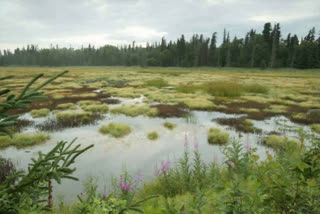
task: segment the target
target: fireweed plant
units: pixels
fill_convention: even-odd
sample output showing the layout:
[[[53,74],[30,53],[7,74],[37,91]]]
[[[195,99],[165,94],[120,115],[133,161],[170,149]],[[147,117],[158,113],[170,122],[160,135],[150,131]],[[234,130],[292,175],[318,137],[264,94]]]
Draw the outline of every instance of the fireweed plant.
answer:
[[[300,146],[283,145],[282,149],[271,152],[266,151],[266,158],[260,160],[255,148],[251,147],[248,140],[244,145],[233,139],[225,146],[220,147],[225,157],[223,164],[217,164],[215,157],[211,163],[202,162],[199,150],[199,144],[195,141],[192,148],[186,136],[184,145],[184,155],[173,164],[170,160],[164,161],[155,171],[155,180],[145,185],[139,195],[158,194],[162,195],[157,202],[148,202],[143,206],[146,213],[264,213],[320,213],[320,143],[314,136],[310,138],[311,145],[304,146],[306,135],[300,130]]]

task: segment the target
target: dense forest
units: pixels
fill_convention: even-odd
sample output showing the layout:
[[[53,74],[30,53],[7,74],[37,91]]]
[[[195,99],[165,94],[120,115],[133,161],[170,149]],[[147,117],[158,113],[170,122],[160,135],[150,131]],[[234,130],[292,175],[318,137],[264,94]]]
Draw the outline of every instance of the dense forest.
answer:
[[[320,68],[320,35],[316,33],[315,28],[310,29],[306,36],[299,39],[296,35],[289,34],[286,36],[281,35],[280,24],[265,23],[263,31],[259,33],[252,29],[245,36],[245,38],[230,38],[230,33],[224,30],[223,35],[223,41],[219,47],[217,44],[217,32],[213,33],[211,38],[207,38],[202,35],[194,34],[188,42],[183,35],[175,41],[171,41],[167,42],[165,38],[162,38],[161,42],[156,42],[151,44],[147,43],[146,47],[136,46],[134,41],[132,44],[119,47],[108,45],[98,48],[91,45],[79,49],[69,48],[60,48],[56,45],[49,48],[40,49],[35,45],[29,45],[25,48],[18,48],[13,51],[7,50],[0,50],[0,66],[16,65],[27,66],[113,66],[121,65],[122,66],[168,66],[191,67],[202,66],[225,67],[255,67],[264,68],[268,67],[273,68],[278,67],[303,68]]]

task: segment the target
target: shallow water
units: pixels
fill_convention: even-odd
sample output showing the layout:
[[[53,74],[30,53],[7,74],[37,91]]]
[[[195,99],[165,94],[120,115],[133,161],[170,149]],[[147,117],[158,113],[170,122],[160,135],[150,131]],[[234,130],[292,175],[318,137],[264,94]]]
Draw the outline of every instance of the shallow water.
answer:
[[[123,115],[115,115],[106,114],[106,117],[95,125],[91,125],[74,128],[70,128],[60,131],[50,133],[51,139],[44,144],[24,149],[18,149],[10,147],[0,152],[2,157],[10,158],[21,168],[25,169],[30,161],[30,157],[37,157],[37,151],[47,152],[55,145],[57,141],[63,140],[70,141],[77,137],[76,143],[86,146],[94,143],[95,146],[78,158],[75,164],[77,169],[74,175],[80,179],[80,182],[68,181],[63,181],[61,185],[54,185],[54,197],[57,201],[58,196],[63,196],[63,200],[68,201],[75,200],[77,194],[81,193],[82,189],[82,182],[86,181],[89,176],[97,177],[100,191],[110,188],[112,175],[117,176],[125,169],[132,173],[141,173],[146,181],[153,179],[153,173],[156,166],[166,159],[175,160],[183,154],[184,148],[185,136],[189,137],[188,138],[190,150],[193,150],[193,143],[198,142],[202,159],[206,162],[210,162],[217,159],[218,163],[223,163],[224,159],[220,146],[207,144],[207,132],[210,127],[219,127],[224,130],[227,130],[231,136],[243,143],[247,143],[252,147],[257,147],[257,153],[261,159],[265,158],[266,151],[273,152],[267,148],[258,144],[262,136],[272,131],[282,132],[286,135],[293,138],[298,138],[296,132],[289,130],[280,131],[285,127],[303,128],[306,132],[311,133],[309,127],[295,124],[284,117],[274,117],[270,119],[262,121],[253,121],[255,127],[262,129],[262,134],[242,134],[241,138],[238,132],[230,128],[218,124],[213,120],[219,118],[239,117],[244,115],[225,114],[217,112],[195,111],[191,111],[189,119],[183,118],[152,118],[140,116],[134,118]],[[100,134],[97,129],[103,124],[107,124],[112,121],[129,124],[133,131],[129,135],[119,139]],[[160,137],[158,140],[152,141],[147,139],[146,134],[152,131],[157,131]],[[32,120],[37,124],[44,122],[48,118],[33,119],[28,113],[21,116],[21,118]],[[177,124],[177,127],[173,130],[166,129],[162,124],[167,121]],[[121,99],[122,103],[140,103],[141,99],[139,98],[134,100],[126,99]],[[32,133],[38,131],[33,127],[28,127],[23,131]],[[53,114],[48,117],[54,117]]]

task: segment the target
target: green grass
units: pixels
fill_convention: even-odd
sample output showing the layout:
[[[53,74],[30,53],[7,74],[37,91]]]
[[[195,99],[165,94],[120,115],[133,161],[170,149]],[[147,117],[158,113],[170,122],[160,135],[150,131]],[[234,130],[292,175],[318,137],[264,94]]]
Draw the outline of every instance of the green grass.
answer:
[[[153,80],[149,80],[144,82],[143,86],[148,87],[155,87],[160,88],[169,86],[168,82],[166,80],[160,79],[155,79]]]
[[[176,126],[177,125],[169,122],[166,122],[162,125],[165,125],[163,126],[170,130],[173,130]]]
[[[106,104],[91,104],[93,105],[88,105],[83,107],[83,110],[86,111],[96,113],[107,113],[109,109],[108,105]]]
[[[68,110],[76,110],[77,108],[75,104],[71,103],[65,103],[63,104],[59,104],[57,107],[57,109]]]
[[[82,101],[78,101],[77,104],[82,108],[83,108],[90,105],[97,105],[102,103],[100,101],[92,100],[80,100]]]
[[[126,125],[127,124],[115,123],[112,122],[107,125],[102,125],[99,130],[100,133],[103,134],[107,134],[117,138],[119,138],[123,137],[127,135],[131,132],[131,130],[130,126]]]
[[[8,147],[9,146],[16,146],[17,148],[21,148],[35,145],[43,143],[49,139],[50,139],[49,135],[48,135],[44,133],[29,134],[21,133],[17,133],[15,134],[14,134],[12,138],[11,138],[7,136],[0,136],[0,148]]]
[[[277,151],[284,150],[290,148],[297,148],[299,144],[298,142],[290,139],[286,137],[275,135],[270,135],[262,140],[262,143],[267,146],[272,148]]]
[[[44,108],[40,109],[35,109],[30,112],[31,116],[34,118],[36,118],[45,117],[49,115],[50,111],[48,108]]]
[[[320,124],[312,124],[311,127],[312,131],[316,132],[316,133],[320,134]]]
[[[224,132],[217,128],[210,128],[208,133],[208,137],[207,139],[209,144],[220,145],[224,145],[228,143],[229,139],[229,134],[226,132]]]
[[[56,117],[58,121],[69,121],[77,119],[75,120],[81,120],[79,121],[85,122],[90,119],[90,113],[88,112],[61,112],[57,113]]]
[[[121,105],[110,110],[111,113],[114,114],[124,114],[128,116],[135,117],[140,115],[151,116],[155,116],[158,114],[158,110],[156,108],[152,108],[146,105],[139,106],[137,105]]]
[[[159,138],[159,136],[157,132],[155,131],[153,131],[149,133],[148,134],[147,136],[149,140],[155,140]]]

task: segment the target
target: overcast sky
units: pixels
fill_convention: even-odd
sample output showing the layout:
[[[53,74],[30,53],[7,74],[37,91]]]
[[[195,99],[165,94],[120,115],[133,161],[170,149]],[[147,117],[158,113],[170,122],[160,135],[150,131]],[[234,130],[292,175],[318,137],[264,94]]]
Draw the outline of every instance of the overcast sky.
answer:
[[[195,33],[210,36],[212,32],[218,32],[219,42],[222,38],[223,28],[227,29],[232,36],[243,37],[252,27],[261,33],[264,22],[280,22],[281,26],[282,36],[286,36],[290,32],[296,34],[300,37],[305,35],[311,27],[315,26],[318,34],[320,27],[320,0],[0,0],[0,49],[21,47],[27,44],[36,44],[42,47],[47,47],[51,44],[56,44],[67,47],[71,46],[76,48],[91,43],[97,47],[106,44],[120,45],[130,43],[134,40],[138,45],[147,42],[159,41],[163,35],[168,40],[174,40],[183,33],[188,38]]]

